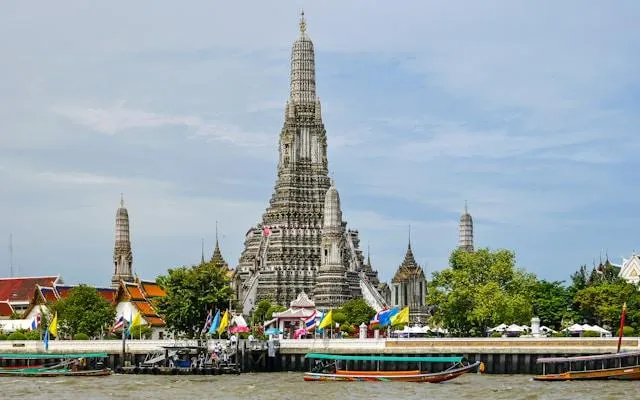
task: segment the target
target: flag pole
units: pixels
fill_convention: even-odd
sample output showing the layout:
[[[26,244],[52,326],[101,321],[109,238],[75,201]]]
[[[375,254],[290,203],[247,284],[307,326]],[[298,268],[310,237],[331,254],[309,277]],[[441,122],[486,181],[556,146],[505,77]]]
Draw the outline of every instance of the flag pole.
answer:
[[[623,304],[620,322],[619,333],[618,341],[617,346],[617,353],[619,353],[620,352],[623,334],[624,322],[625,324],[626,311],[627,307],[626,302]]]

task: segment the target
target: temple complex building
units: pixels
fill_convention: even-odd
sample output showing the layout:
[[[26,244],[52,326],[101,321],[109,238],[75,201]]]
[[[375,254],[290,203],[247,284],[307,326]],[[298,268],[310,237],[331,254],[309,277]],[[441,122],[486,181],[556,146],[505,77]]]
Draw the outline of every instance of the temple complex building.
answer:
[[[409,307],[410,313],[410,323],[415,324],[426,324],[429,314],[426,304],[427,282],[425,274],[422,268],[415,260],[412,250],[410,240],[406,252],[404,259],[398,268],[391,282],[391,305],[395,307]]]
[[[343,271],[344,281],[337,282],[338,301],[356,296],[363,296],[375,309],[381,309],[386,303],[377,289],[378,281],[375,271],[365,273],[364,258],[359,246],[358,231],[346,229],[346,222],[340,220],[339,226],[324,226],[325,212],[334,212],[325,207],[326,194],[331,184],[328,174],[327,145],[327,135],[322,117],[320,100],[316,93],[314,45],[307,33],[306,22],[302,13],[299,25],[299,37],[293,44],[291,55],[290,94],[285,106],[284,123],[279,136],[277,178],[273,194],[260,223],[247,231],[245,238],[245,245],[237,266],[233,284],[236,294],[235,307],[245,314],[249,314],[259,300],[266,299],[281,305],[288,305],[302,291],[318,298],[322,302],[327,302],[326,283],[316,293],[317,275],[322,264],[326,261],[324,272],[333,276]],[[324,250],[340,252],[324,255]],[[350,291],[347,295],[344,286],[345,280]]]
[[[120,286],[120,280],[132,282],[134,279],[132,267],[133,259],[131,243],[130,237],[129,220],[128,212],[124,205],[124,198],[121,196],[120,206],[117,211],[116,216],[115,235],[114,254],[113,252],[114,272],[111,280],[112,287],[116,288]]]
[[[465,206],[464,211],[460,218],[459,227],[459,233],[458,248],[465,251],[470,252],[474,252],[473,222],[472,217],[468,211],[467,203],[465,200]]]

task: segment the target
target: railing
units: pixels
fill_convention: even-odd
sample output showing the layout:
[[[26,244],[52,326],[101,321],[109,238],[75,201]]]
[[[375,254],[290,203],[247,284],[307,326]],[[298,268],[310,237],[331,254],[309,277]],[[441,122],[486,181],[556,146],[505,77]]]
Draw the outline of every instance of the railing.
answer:
[[[369,282],[367,277],[364,272],[360,272],[359,275],[360,281],[360,285],[363,296],[368,302],[374,304],[369,304],[377,311],[384,309],[387,305],[385,299],[381,296],[377,289]],[[370,296],[370,300],[366,298]],[[367,295],[365,292],[368,292],[368,296]]]
[[[48,352],[55,353],[94,352],[105,352],[111,354],[118,354],[122,352],[122,340],[49,340]],[[134,340],[128,339],[125,343],[125,349],[127,353],[144,354],[161,350],[163,346],[194,346],[198,345],[198,340]],[[46,352],[43,341],[30,340],[22,341],[6,341],[0,341],[0,352],[5,353],[41,353]],[[209,349],[213,349],[213,347],[218,340],[210,340],[207,342]],[[226,344],[226,340],[219,340],[222,343]]]

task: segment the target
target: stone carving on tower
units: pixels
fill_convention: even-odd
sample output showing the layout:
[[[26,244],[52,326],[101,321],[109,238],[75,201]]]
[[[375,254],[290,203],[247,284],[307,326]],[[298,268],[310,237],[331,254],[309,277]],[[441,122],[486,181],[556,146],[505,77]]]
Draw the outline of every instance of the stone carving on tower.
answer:
[[[326,308],[336,308],[352,296],[350,286],[347,280],[344,256],[347,250],[339,194],[336,188],[332,185],[326,192],[324,207],[324,216],[322,234],[321,263],[317,272],[315,289],[313,293],[314,301],[317,307]]]
[[[250,312],[259,300],[266,299],[285,306],[295,299],[300,292],[314,293],[317,273],[322,261],[323,213],[326,193],[330,186],[327,156],[327,135],[322,119],[320,100],[316,93],[314,46],[308,35],[303,12],[299,24],[299,37],[293,44],[291,55],[290,94],[285,106],[284,123],[279,136],[277,178],[273,194],[260,223],[246,233],[244,247],[236,271],[236,308],[246,313]],[[346,249],[343,253],[346,271],[351,281],[350,287],[355,291],[360,292],[359,276],[364,261],[359,247],[358,232],[349,230],[345,235]]]
[[[415,260],[412,250],[410,241],[403,261],[396,272],[391,282],[391,305],[398,307],[404,307],[408,306],[410,310],[410,323],[426,323],[429,314],[426,305],[427,283],[426,277],[422,268]]]
[[[465,200],[465,205],[464,212],[461,216],[459,226],[459,233],[458,248],[465,251],[470,252],[474,252],[473,225],[473,221],[471,216],[468,211],[467,203]]]
[[[115,241],[113,257],[114,265],[114,273],[112,277],[112,287],[119,287],[121,280],[128,282],[134,281],[132,266],[133,258],[130,237],[129,219],[128,212],[124,205],[123,195],[121,195],[120,207],[118,209],[116,214],[115,235]]]

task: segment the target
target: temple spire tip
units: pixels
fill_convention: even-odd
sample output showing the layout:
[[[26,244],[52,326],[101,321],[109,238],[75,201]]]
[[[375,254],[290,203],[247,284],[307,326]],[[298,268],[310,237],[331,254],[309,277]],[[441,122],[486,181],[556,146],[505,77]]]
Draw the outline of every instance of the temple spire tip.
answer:
[[[121,192],[120,207],[123,208],[124,208],[124,197],[123,192]]]
[[[304,16],[304,11],[302,8],[300,14],[300,18],[299,27],[301,36],[305,36],[304,35],[306,32],[306,22]]]

